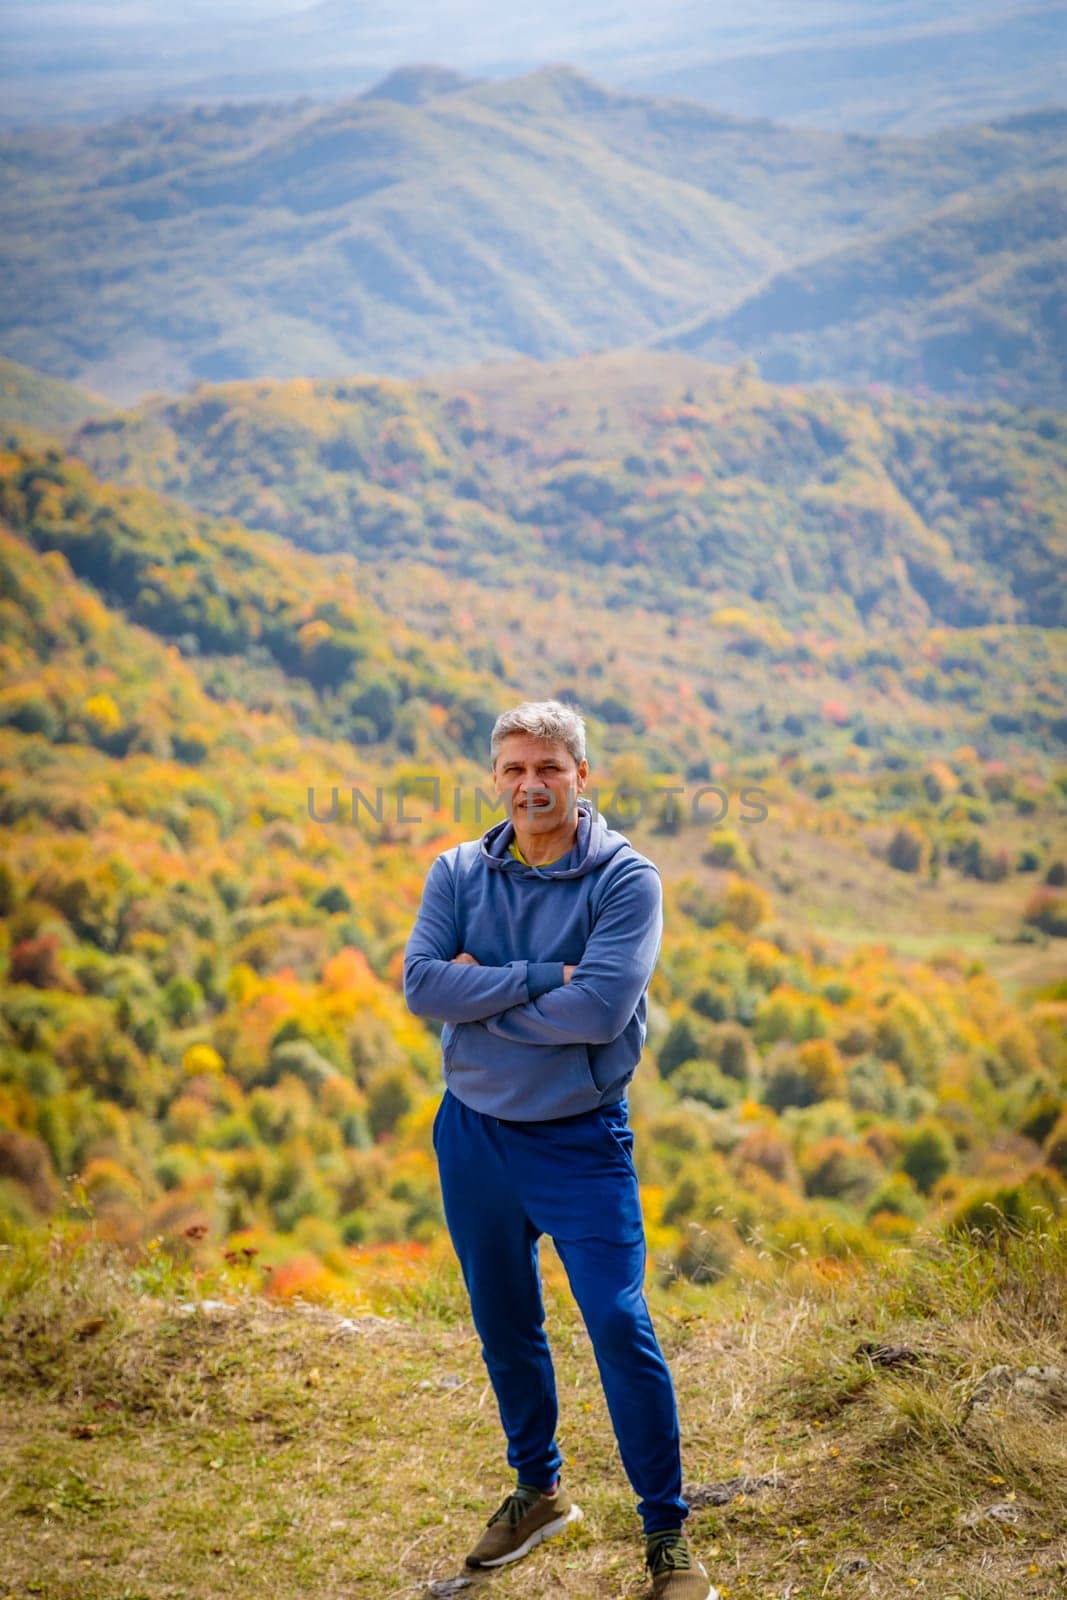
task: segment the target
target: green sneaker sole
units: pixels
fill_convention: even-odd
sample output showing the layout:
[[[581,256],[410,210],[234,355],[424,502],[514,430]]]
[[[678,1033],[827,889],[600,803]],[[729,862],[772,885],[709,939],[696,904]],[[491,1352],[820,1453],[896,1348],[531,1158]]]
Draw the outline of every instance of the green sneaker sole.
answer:
[[[583,1514],[579,1506],[572,1504],[568,1513],[539,1527],[516,1549],[496,1558],[474,1562],[468,1557],[466,1561],[467,1566],[478,1570],[498,1567],[522,1559],[541,1543],[548,1538],[558,1534],[569,1524],[582,1520]]]

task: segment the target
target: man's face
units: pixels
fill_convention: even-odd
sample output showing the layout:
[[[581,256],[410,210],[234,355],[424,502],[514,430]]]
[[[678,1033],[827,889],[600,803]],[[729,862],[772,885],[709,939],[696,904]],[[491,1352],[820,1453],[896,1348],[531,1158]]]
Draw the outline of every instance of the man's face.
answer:
[[[564,744],[517,733],[509,735],[501,742],[493,770],[496,794],[504,796],[508,814],[525,830],[536,833],[549,833],[574,822],[576,799],[588,779],[588,761],[576,763]]]

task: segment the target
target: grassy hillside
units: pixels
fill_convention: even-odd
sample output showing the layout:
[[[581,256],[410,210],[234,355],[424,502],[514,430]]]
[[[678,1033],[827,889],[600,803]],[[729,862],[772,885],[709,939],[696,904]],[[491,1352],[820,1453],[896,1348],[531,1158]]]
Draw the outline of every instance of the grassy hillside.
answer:
[[[176,707],[161,717],[160,699],[171,677],[164,660],[206,657],[224,664],[206,677],[207,705],[240,699],[254,711],[279,711],[312,734],[339,724],[350,734],[357,719],[381,700],[394,710],[408,703],[402,727],[389,725],[396,741],[433,736],[429,693],[450,709],[451,727],[460,738],[481,709],[493,680],[453,648],[437,645],[431,664],[426,640],[397,619],[384,619],[361,586],[359,569],[353,562],[322,563],[278,538],[214,520],[148,492],[100,485],[81,464],[32,446],[0,452],[0,518],[7,527],[5,722],[62,741],[93,742],[117,757],[139,750],[178,755],[190,740]],[[89,650],[77,624],[60,621],[83,606],[72,577],[88,583],[113,611],[90,607],[97,622],[106,614],[109,638]],[[82,706],[85,667],[102,668],[101,681],[117,678],[107,712],[95,721]],[[122,644],[127,620],[169,642],[151,661],[135,630],[129,650]],[[64,649],[79,671],[67,675]],[[22,542],[11,534],[45,558],[34,564]],[[217,734],[223,719],[208,718]],[[228,731],[242,741],[235,721]]]
[[[269,1598],[456,1594],[464,1555],[510,1485],[501,1433],[455,1267],[444,1257],[430,1286],[413,1294],[398,1281],[387,1318],[257,1302],[242,1281],[249,1268],[202,1276],[188,1239],[123,1256],[90,1240],[58,1235],[50,1253],[12,1234],[0,1260],[0,1384],[7,1426],[0,1433],[0,1574],[10,1592],[64,1600],[252,1594]],[[1062,1368],[1067,1237],[1060,1228],[1005,1238],[1001,1249],[968,1238],[898,1250],[890,1271],[863,1272],[834,1260],[773,1260],[767,1273],[733,1289],[690,1289],[682,1305],[650,1286],[653,1315],[678,1391],[690,1536],[726,1600],[915,1594],[933,1600],[1046,1600],[1061,1592],[1067,1569],[1062,1510],[1067,1491],[1063,1388],[1029,1405],[995,1395],[991,1409],[971,1404],[990,1369]],[[547,1326],[558,1370],[565,1480],[585,1512],[582,1524],[493,1579],[492,1591],[527,1599],[647,1595],[634,1499],[619,1464],[589,1344],[553,1252],[545,1246]],[[903,1364],[884,1367],[860,1348],[903,1351]]]
[[[328,106],[262,104],[146,114],[102,128],[12,133],[0,140],[2,263],[7,283],[0,338],[9,356],[126,400],[153,388],[177,389],[197,380],[335,373],[358,368],[404,373],[514,353],[550,356],[634,342],[699,315],[722,314],[789,261],[907,223],[956,197],[1007,197],[1016,184],[1062,167],[1062,140],[1054,118],[1037,118],[917,140],[877,140],[737,121],[698,105],[613,92],[563,67],[404,99],[370,97]]]
[[[682,663],[708,657],[706,634],[660,619],[679,654],[658,661],[631,701],[612,701],[636,670],[593,659],[619,615],[566,613],[543,592],[520,620],[484,588],[477,615],[455,610],[469,598],[408,573],[419,606],[400,624],[401,594],[360,587],[360,572],[138,491],[97,484],[82,465],[25,450],[3,460],[5,693],[0,711],[0,816],[7,830],[0,874],[0,1210],[26,1227],[89,1202],[100,1234],[133,1248],[198,1229],[206,1264],[257,1259],[279,1298],[370,1294],[394,1269],[419,1284],[432,1269],[442,1225],[428,1138],[439,1082],[436,1030],[409,1017],[399,991],[400,959],[427,866],[439,849],[482,830],[473,789],[494,711],[528,692],[565,686],[535,676],[526,653],[549,640],[551,674],[575,671],[578,701],[588,704],[599,802],[663,868],[669,927],[653,993],[649,1049],[631,1096],[649,1224],[664,1274],[680,1285],[754,1270],[762,1249],[811,1251],[833,1229],[834,1253],[877,1263],[920,1225],[939,1230],[978,1219],[990,1199],[1021,1221],[1063,1204],[1064,1042],[1058,947],[1064,935],[1064,778],[1047,755],[1001,734],[1008,762],[960,745],[957,671],[983,704],[982,659],[1018,660],[1012,630],[982,640],[928,635],[925,674],[950,695],[941,760],[904,756],[907,700],[882,678],[897,747],[884,753],[828,698],[806,737],[795,694],[779,731],[794,747],[781,761],[727,734],[768,672],[786,685],[821,673],[817,652],[781,632],[751,653],[752,619],[728,611],[716,623],[715,661],[744,661],[748,675],[721,674],[726,710],[696,690]],[[730,814],[673,805],[663,787],[718,782]],[[739,810],[745,783],[760,783],[768,815],[758,829]],[[461,632],[450,642],[420,626],[442,600]],[[643,819],[618,793],[644,792]]]
[[[73,435],[72,445],[101,475],[139,481],[210,511],[274,530],[316,550],[350,550],[362,558],[419,557],[509,589],[527,563],[593,581],[605,603],[671,611],[756,602],[790,626],[826,628],[913,624],[1061,623],[1067,472],[1061,419],[1053,412],[1027,415],[1002,407],[951,410],[883,397],[860,399],[778,388],[685,357],[628,352],[567,363],[489,367],[418,384],[372,379],[202,387],[186,398],[150,402],[137,412],[91,421]]]
[[[1062,337],[1062,277],[1067,258],[1067,190],[1062,182],[1048,182],[1018,189],[1007,201],[958,201],[904,229],[863,244],[849,246],[780,273],[725,315],[707,317],[658,342],[719,359],[754,358],[765,376],[781,381],[875,381],[904,388],[982,397],[995,394],[1011,402],[1062,406],[1067,398],[1067,348]]]
[[[11,361],[0,358],[0,423],[18,423],[49,433],[57,433],[107,409],[108,403],[100,396],[56,380]]]
[[[1019,778],[1062,748],[1063,654],[1058,632],[1003,623],[932,631],[925,620],[879,628],[873,640],[839,598],[797,609],[792,625],[767,601],[731,602],[726,591],[690,591],[624,564],[547,572],[518,527],[484,509],[463,524],[422,516],[419,504],[384,491],[362,502],[392,522],[410,552],[421,535],[441,542],[439,560],[315,558],[272,536],[254,535],[145,492],[100,485],[80,464],[31,446],[9,453],[0,498],[11,524],[37,551],[60,554],[113,605],[178,648],[212,698],[291,715],[307,733],[351,741],[388,759],[400,756],[435,762],[474,753],[487,734],[500,693],[564,693],[585,705],[595,746],[609,755],[638,754],[651,771],[697,773],[738,759],[764,773],[779,760],[816,775],[947,757],[969,741],[983,760],[1010,760]],[[26,658],[9,651],[8,721],[44,731],[83,726],[77,695],[54,674],[43,697],[34,678],[54,647],[43,637]],[[154,670],[142,681],[120,661],[131,695],[105,749],[168,748],[169,730],[136,709],[160,681]],[[11,644],[23,633],[27,601],[11,622]],[[288,469],[298,483],[294,450]],[[31,614],[49,615],[43,600]]]

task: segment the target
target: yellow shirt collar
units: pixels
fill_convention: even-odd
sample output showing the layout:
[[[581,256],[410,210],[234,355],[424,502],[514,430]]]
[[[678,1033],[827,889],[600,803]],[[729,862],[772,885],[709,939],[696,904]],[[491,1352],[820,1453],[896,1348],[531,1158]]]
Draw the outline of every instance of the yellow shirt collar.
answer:
[[[509,853],[523,864],[528,865],[532,865],[527,860],[521,851],[515,839],[509,846]],[[566,855],[570,854],[570,849],[558,857],[549,862],[539,864],[540,867],[551,866],[564,859]]]

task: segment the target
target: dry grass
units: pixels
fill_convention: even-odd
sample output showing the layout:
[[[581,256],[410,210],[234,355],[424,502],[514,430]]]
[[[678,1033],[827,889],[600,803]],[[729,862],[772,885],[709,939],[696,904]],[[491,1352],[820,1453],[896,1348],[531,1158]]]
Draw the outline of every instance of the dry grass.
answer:
[[[0,1595],[68,1600],[167,1600],[254,1595],[275,1600],[423,1596],[428,1582],[460,1572],[463,1554],[509,1484],[496,1408],[454,1281],[420,1312],[346,1327],[335,1314],[241,1297],[224,1313],[183,1313],[181,1280],[150,1296],[131,1285],[129,1267],[106,1249],[12,1248],[0,1277]],[[1067,1433],[1062,1418],[964,1417],[975,1378],[992,1364],[1066,1364],[1067,1228],[1054,1235],[1007,1236],[998,1248],[936,1244],[863,1278],[651,1294],[658,1328],[678,1386],[687,1482],[704,1485],[742,1474],[780,1473],[781,1483],[690,1515],[689,1532],[728,1600],[925,1596],[933,1600],[1045,1600],[1067,1583]],[[476,1587],[513,1600],[638,1599],[647,1593],[634,1499],[623,1475],[587,1339],[553,1255],[545,1250],[546,1297],[559,1381],[565,1476],[586,1514],[578,1529]],[[911,1345],[921,1364],[887,1371],[852,1353],[863,1340]],[[974,1517],[999,1501],[1015,1520]]]

